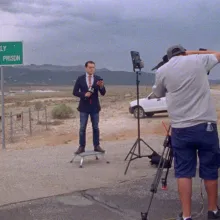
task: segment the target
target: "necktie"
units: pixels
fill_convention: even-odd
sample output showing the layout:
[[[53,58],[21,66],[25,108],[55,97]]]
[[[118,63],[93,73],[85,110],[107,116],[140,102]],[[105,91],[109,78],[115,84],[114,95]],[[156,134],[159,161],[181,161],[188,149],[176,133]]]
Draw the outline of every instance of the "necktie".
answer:
[[[92,85],[91,75],[89,75],[88,78],[88,87],[90,88]]]
[[[91,88],[92,84],[92,79],[91,81],[92,76],[90,74],[88,77],[88,87]],[[91,97],[90,99],[90,105],[92,102]]]

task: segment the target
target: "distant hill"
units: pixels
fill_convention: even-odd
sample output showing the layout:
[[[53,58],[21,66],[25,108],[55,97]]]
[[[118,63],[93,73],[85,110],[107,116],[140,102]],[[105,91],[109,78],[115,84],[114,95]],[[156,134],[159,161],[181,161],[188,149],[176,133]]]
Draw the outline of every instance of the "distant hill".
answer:
[[[65,66],[53,65],[49,64],[39,65],[32,64],[30,65],[11,67],[4,67],[4,74],[5,82],[9,85],[57,85],[55,86],[62,85],[73,85],[75,81],[79,75],[84,74],[84,66],[80,65],[76,66]],[[118,71],[111,71],[105,68],[96,70],[96,74],[100,75],[104,80],[106,85],[136,85],[136,75],[134,72]],[[153,73],[149,73],[143,72],[139,78],[140,82],[140,85],[152,85],[155,79],[155,75]],[[210,80],[210,84],[220,84],[220,80]]]
[[[214,80],[211,79],[209,80],[210,84],[215,85],[220,84],[220,79]]]
[[[21,66],[11,67],[4,67],[4,74],[5,82],[9,85],[28,85],[32,84],[41,85],[72,85],[77,78],[79,76],[85,73],[84,66],[78,65],[80,66],[62,66],[46,64],[42,65],[36,65],[32,64],[32,65]],[[111,71],[104,68],[96,70],[96,74],[102,77],[107,85],[136,85],[136,75],[134,72],[118,71]],[[143,72],[140,77],[140,85],[152,85],[155,77],[153,73],[145,73]]]

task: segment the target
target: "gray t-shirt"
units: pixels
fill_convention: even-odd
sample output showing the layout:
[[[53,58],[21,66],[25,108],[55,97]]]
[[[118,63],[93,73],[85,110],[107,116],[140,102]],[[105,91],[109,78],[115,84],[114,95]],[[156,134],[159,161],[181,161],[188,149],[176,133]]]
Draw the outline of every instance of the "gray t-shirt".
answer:
[[[167,103],[168,109],[168,113],[171,120],[171,126],[177,128],[189,127],[200,123],[207,122],[217,122],[217,116],[214,103],[212,99],[208,79],[207,72],[211,70],[218,62],[216,56],[212,54],[205,54],[203,55],[198,55],[176,56],[170,59],[168,63],[165,64],[157,70],[156,75],[155,85],[153,87],[153,93],[158,97],[162,97],[166,96]]]

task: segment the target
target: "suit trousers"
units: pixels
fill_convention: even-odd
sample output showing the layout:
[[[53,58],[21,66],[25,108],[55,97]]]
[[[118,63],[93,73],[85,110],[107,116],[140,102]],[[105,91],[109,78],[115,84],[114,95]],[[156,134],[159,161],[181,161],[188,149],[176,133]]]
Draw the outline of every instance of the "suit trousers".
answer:
[[[79,139],[79,146],[85,148],[86,144],[86,130],[88,122],[89,115],[91,120],[93,132],[93,144],[94,148],[98,147],[100,145],[99,140],[100,135],[99,126],[99,112],[91,113],[84,112],[80,112],[80,122]]]

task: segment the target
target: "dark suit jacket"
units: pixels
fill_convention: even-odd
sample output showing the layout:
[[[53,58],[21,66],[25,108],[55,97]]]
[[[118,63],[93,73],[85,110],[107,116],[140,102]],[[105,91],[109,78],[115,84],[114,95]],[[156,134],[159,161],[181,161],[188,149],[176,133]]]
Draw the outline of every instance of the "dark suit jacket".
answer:
[[[102,78],[94,74],[94,81],[92,87],[94,89],[94,93],[90,96],[90,98],[85,97],[85,93],[88,92],[88,88],[86,80],[86,74],[83,75],[78,77],[78,78],[75,83],[73,90],[73,95],[79,97],[80,99],[78,108],[77,108],[79,112],[95,113],[99,112],[101,109],[101,108],[98,96],[99,94],[98,95],[99,91],[101,95],[104,96],[106,92],[106,90],[104,86],[101,90],[100,88],[97,84],[98,80]],[[90,100],[91,98],[91,102]]]

